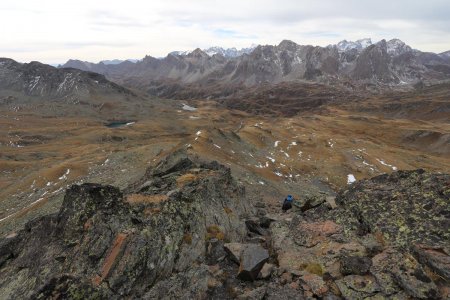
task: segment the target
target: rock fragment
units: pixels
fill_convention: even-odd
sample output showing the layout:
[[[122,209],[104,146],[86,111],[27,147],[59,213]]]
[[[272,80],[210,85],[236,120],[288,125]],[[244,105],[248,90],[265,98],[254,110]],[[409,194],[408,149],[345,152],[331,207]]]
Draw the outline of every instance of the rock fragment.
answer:
[[[258,275],[262,268],[269,258],[269,254],[267,250],[258,245],[251,244],[246,246],[243,250],[241,254],[238,276],[239,279],[249,281],[253,281],[257,279]]]

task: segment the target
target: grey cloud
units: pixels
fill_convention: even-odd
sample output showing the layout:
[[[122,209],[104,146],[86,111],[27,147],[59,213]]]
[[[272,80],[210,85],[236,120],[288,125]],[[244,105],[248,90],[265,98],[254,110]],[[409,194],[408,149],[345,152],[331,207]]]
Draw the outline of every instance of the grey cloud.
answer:
[[[181,5],[164,9],[160,12],[169,18],[188,20],[193,23],[248,22],[262,22],[278,24],[283,23],[294,23],[310,19],[325,18],[374,19],[380,20],[389,19],[421,20],[434,21],[441,20],[445,21],[449,19],[450,11],[450,1],[433,0],[429,1],[408,1],[402,0],[398,1],[388,0],[371,1],[353,0],[338,1],[334,0],[310,1],[301,0],[271,1],[258,1],[250,0],[237,3],[209,1],[203,5]]]

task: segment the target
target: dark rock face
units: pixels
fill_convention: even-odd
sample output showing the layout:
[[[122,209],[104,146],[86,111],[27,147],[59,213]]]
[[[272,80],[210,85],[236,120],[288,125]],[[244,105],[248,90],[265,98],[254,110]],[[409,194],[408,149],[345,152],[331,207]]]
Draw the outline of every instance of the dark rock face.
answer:
[[[214,248],[221,249],[224,256],[222,239],[241,241],[246,234],[245,223],[239,216],[249,211],[244,191],[231,177],[229,169],[217,164],[200,164],[185,156],[163,172],[158,171],[153,173],[164,174],[164,179],[159,175],[143,178],[152,182],[145,193],[140,193],[131,186],[125,195],[115,187],[92,184],[75,185],[68,189],[60,212],[32,221],[15,237],[0,241],[0,293],[5,299],[34,298],[42,299],[58,295],[64,298],[81,298],[92,297],[108,299],[127,297],[141,297],[149,299],[164,297],[204,298],[208,287],[207,259],[216,255]],[[166,195],[175,185],[179,188],[177,192]],[[224,207],[228,208],[233,212],[228,214]]]
[[[240,259],[240,264],[238,278],[244,280],[253,281],[257,279],[258,275],[262,268],[269,258],[269,254],[267,250],[258,245],[249,244],[242,251]]]

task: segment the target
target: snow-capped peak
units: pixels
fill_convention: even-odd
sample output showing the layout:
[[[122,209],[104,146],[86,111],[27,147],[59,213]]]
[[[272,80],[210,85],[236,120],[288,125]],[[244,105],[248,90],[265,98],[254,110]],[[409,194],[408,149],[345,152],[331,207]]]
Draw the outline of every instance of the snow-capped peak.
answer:
[[[408,52],[412,50],[412,48],[399,39],[392,39],[387,42],[386,41],[388,55],[389,54],[395,56]]]
[[[253,46],[246,48],[238,49],[234,47],[225,49],[225,48],[220,47],[216,46],[204,50],[204,52],[205,52],[210,56],[217,54],[223,55],[225,57],[237,57],[243,55],[243,54],[247,54],[253,51],[255,47]]]
[[[247,54],[253,51],[257,46],[258,45],[253,45],[247,48],[238,49],[234,47],[230,48],[224,48],[216,46],[201,50],[209,56],[212,56],[216,54],[219,54],[225,57],[231,58],[240,56],[244,54]],[[186,56],[194,51],[174,51],[169,54],[176,55]]]
[[[363,38],[365,39],[360,39],[354,42],[355,41],[350,41],[344,40],[340,42],[336,45],[339,51],[343,52],[347,51],[351,49],[356,49],[359,51],[360,51],[366,48],[371,45],[372,45],[372,40],[369,38]]]

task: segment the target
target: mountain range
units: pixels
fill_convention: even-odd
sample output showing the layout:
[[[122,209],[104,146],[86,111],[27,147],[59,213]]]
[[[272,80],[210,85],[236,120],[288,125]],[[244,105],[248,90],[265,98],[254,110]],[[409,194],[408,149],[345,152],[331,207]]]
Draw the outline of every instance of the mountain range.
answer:
[[[434,83],[450,79],[450,57],[449,52],[438,54],[416,50],[398,39],[384,40],[374,43],[369,39],[364,39],[354,42],[342,41],[337,44],[324,47],[298,44],[287,39],[275,46],[267,45],[239,50],[233,49],[211,48],[206,50],[196,49],[191,52],[173,52],[162,58],[147,56],[135,63],[127,61],[117,64],[96,64],[70,59],[62,68],[69,67],[104,74],[106,78],[129,87],[152,91],[155,86],[179,84],[185,86],[196,85],[206,89],[216,86],[251,86],[263,84],[277,84],[283,82],[314,82],[347,86],[403,87],[421,82]]]

